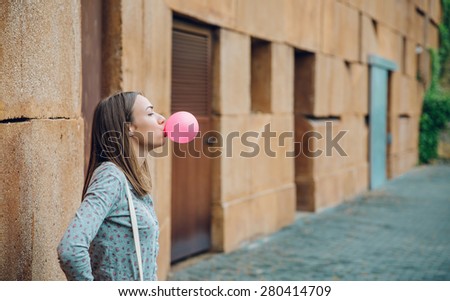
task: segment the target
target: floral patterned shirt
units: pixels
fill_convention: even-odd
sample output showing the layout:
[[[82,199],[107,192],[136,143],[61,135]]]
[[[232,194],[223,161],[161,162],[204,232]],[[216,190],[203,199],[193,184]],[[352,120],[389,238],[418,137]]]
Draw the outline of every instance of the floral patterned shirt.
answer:
[[[57,249],[60,265],[68,280],[139,280],[139,276],[136,252],[134,242],[125,184],[127,180],[123,172],[113,162],[103,162],[95,171],[83,201],[63,236]],[[128,182],[136,212],[141,246],[144,280],[157,280],[157,255],[159,251],[159,226],[155,212],[152,199],[149,195],[139,197],[130,183]]]

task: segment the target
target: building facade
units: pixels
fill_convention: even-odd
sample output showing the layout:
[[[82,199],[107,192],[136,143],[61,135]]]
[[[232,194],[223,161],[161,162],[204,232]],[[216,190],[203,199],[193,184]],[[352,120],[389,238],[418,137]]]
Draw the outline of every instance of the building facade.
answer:
[[[173,262],[207,251],[230,252],[251,239],[274,232],[292,223],[298,210],[315,211],[336,205],[407,171],[418,162],[418,128],[423,96],[431,75],[427,48],[438,48],[440,14],[440,0],[132,0],[12,1],[0,0],[0,131],[1,137],[0,280],[64,280],[57,261],[56,246],[80,202],[93,110],[102,97],[119,90],[140,90],[165,117],[181,109],[194,113],[200,122],[201,134],[191,145],[168,144],[148,158],[152,171],[153,191],[160,227],[159,279],[165,279]],[[200,153],[193,157],[192,148]]]

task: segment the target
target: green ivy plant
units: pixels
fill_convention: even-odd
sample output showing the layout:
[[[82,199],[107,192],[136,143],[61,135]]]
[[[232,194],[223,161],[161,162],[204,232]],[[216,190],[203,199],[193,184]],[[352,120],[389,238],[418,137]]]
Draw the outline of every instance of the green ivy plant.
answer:
[[[442,22],[439,27],[440,41],[440,45],[439,50],[433,49],[429,49],[432,63],[431,73],[431,82],[429,87],[425,94],[420,122],[419,151],[419,159],[421,163],[428,163],[432,160],[438,157],[437,153],[439,138],[439,133],[446,125],[450,120],[450,81],[449,83],[450,62],[450,0],[442,0]]]

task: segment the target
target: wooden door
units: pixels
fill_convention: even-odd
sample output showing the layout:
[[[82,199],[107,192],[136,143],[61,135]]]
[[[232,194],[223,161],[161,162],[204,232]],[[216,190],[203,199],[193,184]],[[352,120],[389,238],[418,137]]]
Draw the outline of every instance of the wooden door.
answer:
[[[195,115],[199,121],[200,133],[193,141],[187,144],[180,144],[174,143],[172,158],[172,237],[171,258],[172,262],[185,258],[191,255],[209,250],[211,245],[211,160],[204,155],[204,134],[211,129],[211,96],[212,35],[210,30],[180,21],[174,20],[172,52],[172,101],[171,105],[172,113],[179,111],[188,111]]]

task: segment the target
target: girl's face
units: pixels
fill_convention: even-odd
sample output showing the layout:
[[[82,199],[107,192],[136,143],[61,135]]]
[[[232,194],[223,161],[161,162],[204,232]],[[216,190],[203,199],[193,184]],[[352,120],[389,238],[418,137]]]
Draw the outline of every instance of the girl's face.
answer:
[[[132,109],[133,118],[134,120],[130,127],[130,131],[134,134],[131,135],[138,140],[139,146],[143,146],[149,150],[162,146],[165,142],[164,132],[163,131],[165,124],[165,118],[159,114],[153,111],[153,106],[147,98],[141,95],[138,95]]]

